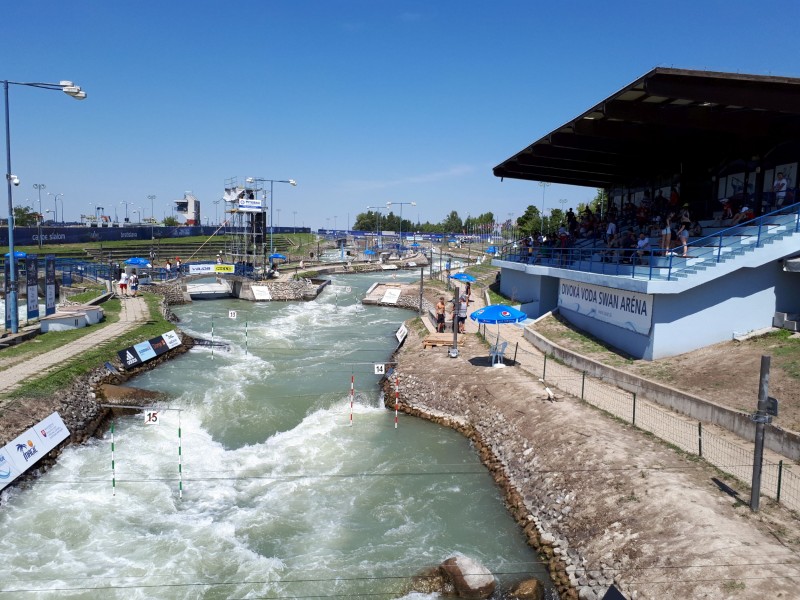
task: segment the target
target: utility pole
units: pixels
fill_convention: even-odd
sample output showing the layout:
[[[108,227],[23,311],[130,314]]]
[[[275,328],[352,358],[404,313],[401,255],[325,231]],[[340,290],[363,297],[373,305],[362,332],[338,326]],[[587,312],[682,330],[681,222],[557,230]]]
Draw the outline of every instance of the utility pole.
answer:
[[[759,508],[765,429],[766,424],[771,423],[772,417],[778,415],[778,400],[768,397],[770,363],[771,357],[762,355],[759,385],[759,392],[757,408],[757,412],[750,417],[756,424],[756,429],[750,507],[753,512],[758,512]]]

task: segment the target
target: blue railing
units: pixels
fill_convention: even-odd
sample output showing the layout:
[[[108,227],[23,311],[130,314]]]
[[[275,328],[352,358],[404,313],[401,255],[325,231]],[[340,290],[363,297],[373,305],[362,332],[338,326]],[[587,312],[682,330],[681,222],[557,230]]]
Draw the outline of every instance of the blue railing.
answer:
[[[665,254],[658,249],[609,248],[595,240],[584,240],[573,246],[565,247],[540,246],[528,248],[506,245],[501,249],[500,260],[579,271],[652,280],[675,280],[693,274],[700,268],[704,268],[765,245],[786,235],[800,232],[800,202],[693,240],[687,244],[687,257],[682,257],[682,245],[678,244],[672,251]]]

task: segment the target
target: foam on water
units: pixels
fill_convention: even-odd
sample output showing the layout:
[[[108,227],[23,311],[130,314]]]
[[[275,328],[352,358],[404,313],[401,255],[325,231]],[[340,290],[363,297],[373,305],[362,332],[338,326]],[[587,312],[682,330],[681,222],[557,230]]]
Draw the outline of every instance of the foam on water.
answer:
[[[483,561],[490,569],[530,572],[535,559],[503,507],[497,491],[465,438],[454,432],[403,415],[396,430],[393,412],[377,407],[377,381],[370,368],[350,364],[358,358],[385,361],[396,342],[392,334],[406,313],[397,309],[355,306],[359,295],[353,294],[349,305],[336,307],[329,302],[257,305],[219,300],[180,308],[182,326],[198,332],[208,331],[213,314],[216,335],[232,344],[228,352],[193,351],[135,379],[134,386],[165,391],[173,397],[167,407],[181,410],[178,437],[178,411],[162,411],[160,426],[145,425],[141,415],[122,417],[115,424],[116,496],[112,496],[111,435],[64,450],[56,466],[35,483],[7,492],[0,515],[0,552],[5,568],[2,589],[115,586],[119,588],[71,594],[88,598],[170,598],[386,594],[399,596],[405,579],[459,551]],[[244,350],[243,322],[222,318],[233,307],[248,320],[248,352]],[[350,375],[355,371],[357,392],[350,426]],[[179,499],[178,442],[182,447],[183,499]],[[66,592],[44,592],[24,597],[51,598]],[[414,593],[405,598],[435,598]]]

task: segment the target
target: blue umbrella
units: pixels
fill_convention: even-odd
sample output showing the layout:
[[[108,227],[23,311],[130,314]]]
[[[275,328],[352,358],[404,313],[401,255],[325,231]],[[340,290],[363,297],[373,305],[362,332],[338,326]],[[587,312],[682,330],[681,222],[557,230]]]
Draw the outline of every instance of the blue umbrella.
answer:
[[[485,252],[489,254],[495,254],[499,251],[498,250],[496,246],[492,245],[487,248]]]
[[[124,264],[131,266],[151,267],[149,260],[144,258],[138,257],[133,257],[124,261]]]
[[[479,323],[499,324],[504,323],[517,323],[525,320],[529,317],[523,312],[510,306],[501,304],[490,305],[475,311],[470,315],[471,319]]]
[[[410,245],[412,247],[419,247],[420,245],[419,243],[415,242]]]
[[[502,323],[515,323],[523,321],[527,319],[527,315],[523,312],[507,305],[498,304],[496,305],[490,305],[475,311],[470,315],[471,319],[479,323],[497,324],[498,329],[497,336],[497,344],[493,347],[492,352],[493,366],[503,366],[502,356],[506,346],[507,342],[500,343],[500,331],[499,325]]]
[[[15,251],[14,253],[14,257],[17,258],[24,258],[28,255],[24,252],[20,251]],[[8,251],[6,254],[5,252],[5,257],[9,257],[10,253]]]
[[[455,279],[460,281],[469,282],[471,283],[476,281],[475,277],[466,273],[457,273],[450,276],[451,279]]]
[[[287,260],[287,258],[285,255],[278,253],[272,253],[274,254],[270,254],[269,259],[272,260],[274,259]]]
[[[374,250],[368,249],[364,251],[365,256],[366,255],[372,255],[376,254]]]

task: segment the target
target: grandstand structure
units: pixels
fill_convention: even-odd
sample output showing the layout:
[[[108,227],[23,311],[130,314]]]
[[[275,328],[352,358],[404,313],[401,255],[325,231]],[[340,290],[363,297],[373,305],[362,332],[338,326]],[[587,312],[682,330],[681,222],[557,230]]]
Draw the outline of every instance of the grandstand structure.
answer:
[[[656,68],[499,164],[494,170],[495,176],[605,189],[608,201],[602,212],[619,215],[618,224],[650,239],[644,252],[606,248],[599,236],[527,247],[506,247],[493,263],[501,267],[501,292],[521,302],[524,311],[535,318],[555,309],[569,322],[636,358],[653,359],[678,354],[775,325],[800,329],[800,207],[797,180],[800,157],[800,79],[782,77]],[[678,196],[702,228],[702,234],[689,239],[687,251],[659,252],[659,227],[623,218],[628,203],[650,209],[654,199]],[[723,204],[733,205],[746,218],[726,219],[721,211]]]

